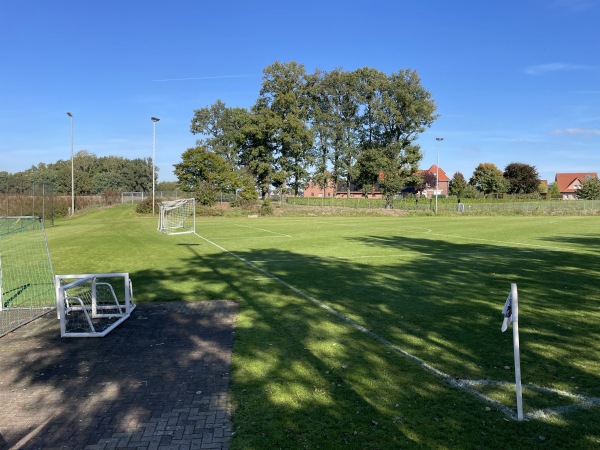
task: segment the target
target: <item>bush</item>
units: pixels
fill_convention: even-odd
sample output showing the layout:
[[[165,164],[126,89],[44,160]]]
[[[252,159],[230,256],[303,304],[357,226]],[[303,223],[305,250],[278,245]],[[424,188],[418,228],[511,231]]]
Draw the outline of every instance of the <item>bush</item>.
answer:
[[[150,198],[146,198],[136,206],[136,212],[140,214],[150,214],[153,212],[152,203],[152,199]],[[155,209],[158,209],[158,205],[159,204],[155,205]]]
[[[259,211],[260,216],[273,215],[273,209],[271,203],[269,199],[265,199],[267,200],[264,200]]]
[[[215,204],[219,197],[219,191],[211,184],[203,181],[199,183],[195,193],[196,200],[199,205],[207,206],[211,206]]]

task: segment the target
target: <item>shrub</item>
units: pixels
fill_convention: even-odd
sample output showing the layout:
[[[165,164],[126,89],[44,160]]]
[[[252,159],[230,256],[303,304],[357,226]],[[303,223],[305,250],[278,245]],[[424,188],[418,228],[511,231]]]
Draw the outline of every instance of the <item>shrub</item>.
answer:
[[[136,212],[140,214],[151,214],[153,210],[152,205],[152,199],[150,198],[146,198],[136,206]],[[157,206],[154,207],[157,208]]]
[[[271,203],[269,199],[265,199],[267,200],[264,200],[259,211],[260,216],[273,215],[273,209]]]
[[[203,181],[199,183],[195,193],[196,200],[199,205],[207,206],[211,206],[215,204],[219,197],[219,191],[215,187],[215,186],[207,182]]]

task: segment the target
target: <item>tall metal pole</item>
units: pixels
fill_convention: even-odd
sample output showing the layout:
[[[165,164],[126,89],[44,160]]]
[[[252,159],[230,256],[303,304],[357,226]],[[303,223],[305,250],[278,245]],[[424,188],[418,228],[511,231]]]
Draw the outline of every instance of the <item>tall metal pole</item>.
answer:
[[[74,137],[73,130],[73,114],[70,112],[66,112],[70,119],[71,141],[71,215],[75,214],[74,213],[74,142],[73,135]]]
[[[435,207],[435,214],[439,213],[438,212],[438,199],[439,181],[438,183],[439,177],[439,147],[440,141],[441,141],[445,138],[442,138],[438,137],[437,139],[436,137],[437,145],[437,154],[436,175],[436,186]]]
[[[156,128],[156,124],[160,119],[156,117],[151,117],[151,119],[153,123],[153,142],[152,165],[152,204],[153,216],[155,213],[155,142]]]

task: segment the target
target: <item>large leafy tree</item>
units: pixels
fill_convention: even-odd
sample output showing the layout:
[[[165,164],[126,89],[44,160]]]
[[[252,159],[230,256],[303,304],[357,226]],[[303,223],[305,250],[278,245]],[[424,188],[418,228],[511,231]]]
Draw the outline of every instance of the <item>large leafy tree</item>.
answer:
[[[329,186],[332,175],[328,165],[330,154],[330,144],[332,137],[332,131],[329,125],[330,115],[329,99],[322,87],[326,73],[317,69],[314,74],[307,75],[307,87],[310,100],[309,103],[309,123],[314,134],[315,139],[314,144],[314,158],[312,180],[316,185],[323,189],[323,196],[325,196],[327,186]]]
[[[273,137],[276,132],[276,121],[270,109],[253,107],[252,112],[247,123],[243,128],[242,133],[244,139],[240,146],[240,164],[245,167],[254,178],[262,199],[268,198],[271,185],[281,185],[285,177],[285,173],[278,170],[278,164],[275,145]]]
[[[382,154],[376,149],[372,148],[364,151],[358,157],[356,165],[357,177],[357,181],[364,194],[373,193],[380,178],[382,167],[385,161],[382,161]]]
[[[222,157],[202,147],[198,146],[187,150],[182,155],[182,161],[175,165],[175,174],[178,179],[179,185],[186,190],[191,191],[195,191],[200,187],[202,183],[222,192],[234,192],[238,184],[238,180],[232,166]]]
[[[402,70],[387,77],[369,70],[369,74],[373,79],[373,85],[369,86],[363,85],[362,96],[369,101],[364,108],[362,126],[363,148],[376,148],[380,152],[382,164],[382,178],[380,182],[381,191],[386,201],[386,208],[393,208],[393,199],[407,183],[414,182],[413,177],[418,169],[418,164],[422,157],[419,145],[415,142],[417,138],[437,117],[434,113],[437,108],[430,94],[421,84],[417,71]]]
[[[233,167],[238,167],[241,147],[245,139],[243,128],[248,124],[250,112],[244,108],[228,108],[221,100],[217,100],[212,106],[195,110],[190,127],[192,134],[199,135],[198,144],[210,150],[223,158]]]
[[[468,185],[466,180],[464,176],[461,172],[455,172],[450,182],[449,189],[449,194],[459,197],[466,191]]]
[[[503,176],[507,182],[507,193],[512,194],[529,194],[539,192],[540,179],[536,167],[523,163],[510,163],[505,168]]]
[[[595,200],[600,200],[600,180],[596,177],[590,177],[583,181],[580,189],[578,189],[576,194],[578,199]]]
[[[351,187],[358,175],[355,165],[360,154],[361,148],[359,136],[360,124],[360,101],[359,78],[357,72],[345,72],[340,69],[335,69],[325,75],[320,86],[320,91],[325,101],[325,125],[328,130],[330,155],[328,160],[332,168],[332,175],[335,187],[342,182],[346,187],[348,197]]]
[[[503,172],[493,163],[480,163],[474,171],[469,181],[469,184],[476,187],[480,192],[486,195],[494,193],[501,193],[506,192],[506,182],[503,176]]]
[[[260,96],[256,105],[257,109],[270,109],[273,129],[271,146],[275,149],[279,172],[285,175],[285,180],[274,180],[288,184],[296,196],[308,180],[308,168],[313,162],[313,147],[314,135],[308,124],[310,101],[306,72],[304,66],[295,62],[285,63],[277,62],[265,68]]]

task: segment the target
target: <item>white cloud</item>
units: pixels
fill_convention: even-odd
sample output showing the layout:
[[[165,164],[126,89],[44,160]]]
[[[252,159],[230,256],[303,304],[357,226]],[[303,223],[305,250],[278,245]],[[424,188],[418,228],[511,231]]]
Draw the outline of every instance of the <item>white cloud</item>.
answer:
[[[553,7],[561,9],[576,13],[584,12],[589,10],[593,8],[598,4],[598,0],[554,0]]]
[[[575,128],[569,128],[565,129],[552,130],[550,134],[557,135],[600,135],[600,129],[595,129]]]
[[[530,66],[525,69],[525,73],[529,75],[541,75],[552,72],[574,70],[582,70],[586,68],[585,66],[581,65],[572,64],[564,63],[550,63],[544,64],[534,65]]]

